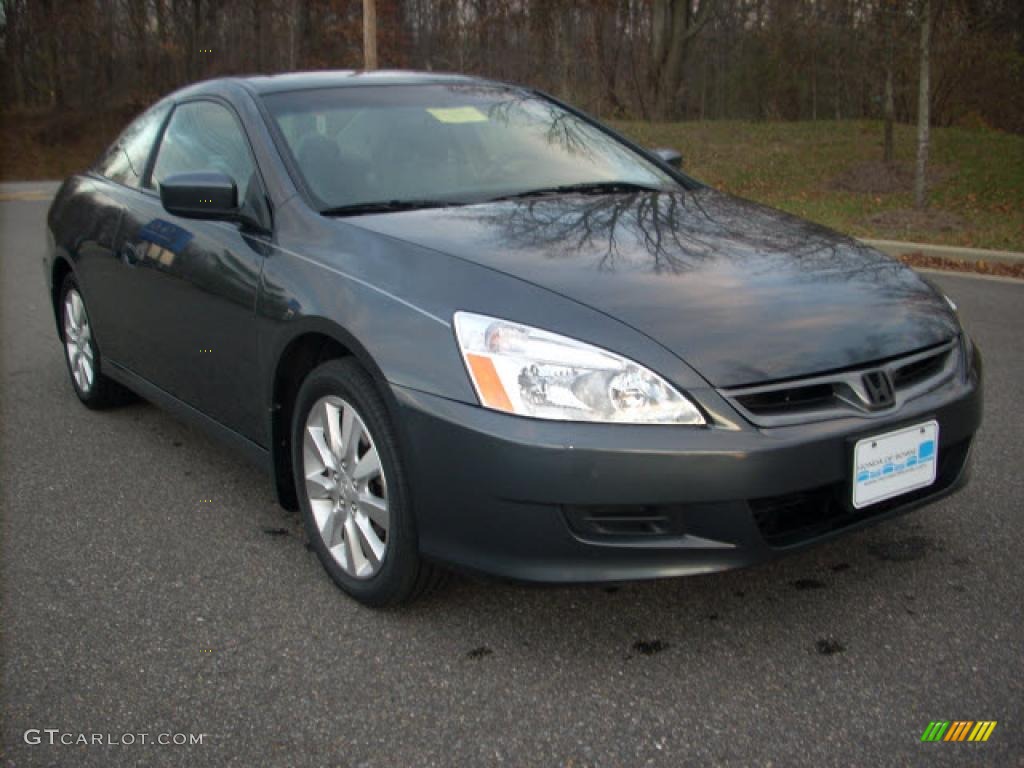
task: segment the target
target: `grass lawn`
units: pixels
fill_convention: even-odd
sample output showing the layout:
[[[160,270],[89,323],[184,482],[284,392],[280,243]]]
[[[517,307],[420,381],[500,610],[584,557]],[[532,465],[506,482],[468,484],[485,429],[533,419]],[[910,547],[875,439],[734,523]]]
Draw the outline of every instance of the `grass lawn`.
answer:
[[[776,207],[856,236],[1024,251],[1024,136],[991,131],[933,127],[930,159],[943,176],[929,193],[930,207],[960,222],[944,228],[889,227],[869,223],[868,218],[885,211],[912,207],[913,199],[909,189],[881,194],[855,193],[834,189],[833,179],[854,167],[882,160],[883,123],[870,121],[773,123],[723,122],[663,123],[617,122],[613,125],[641,145],[678,148],[683,154],[685,171],[717,188]],[[895,132],[896,163],[912,164],[917,140],[914,126],[898,125]]]

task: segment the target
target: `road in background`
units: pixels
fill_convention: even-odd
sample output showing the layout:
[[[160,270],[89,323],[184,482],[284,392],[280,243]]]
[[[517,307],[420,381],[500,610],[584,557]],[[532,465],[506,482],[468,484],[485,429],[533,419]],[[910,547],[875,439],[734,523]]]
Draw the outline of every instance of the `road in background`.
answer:
[[[1021,473],[1024,284],[930,274],[955,300],[986,357],[986,422],[976,447],[975,479],[967,491],[931,507],[766,566],[731,573],[609,588],[530,588],[459,578],[448,589],[407,609],[380,613],[360,607],[334,588],[307,547],[298,516],[275,505],[270,479],[204,436],[144,402],[99,414],[80,406],[69,384],[40,267],[46,201],[0,201],[0,510],[2,514],[2,765],[428,766],[847,765],[939,764],[1024,765],[1024,655],[1021,596],[1024,591],[1024,481]],[[54,746],[25,744],[24,731],[49,727],[73,734],[205,733],[202,746]],[[998,720],[987,744],[920,743],[929,720]]]

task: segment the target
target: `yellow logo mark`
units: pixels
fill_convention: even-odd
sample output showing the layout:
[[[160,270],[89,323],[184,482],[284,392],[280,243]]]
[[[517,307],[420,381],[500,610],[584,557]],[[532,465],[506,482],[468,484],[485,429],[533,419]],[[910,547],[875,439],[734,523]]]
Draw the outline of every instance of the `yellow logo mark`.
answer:
[[[979,721],[974,725],[973,729],[970,729],[970,723],[962,730],[965,733],[970,730],[967,741],[987,741],[998,721]],[[964,740],[962,735],[959,740]]]

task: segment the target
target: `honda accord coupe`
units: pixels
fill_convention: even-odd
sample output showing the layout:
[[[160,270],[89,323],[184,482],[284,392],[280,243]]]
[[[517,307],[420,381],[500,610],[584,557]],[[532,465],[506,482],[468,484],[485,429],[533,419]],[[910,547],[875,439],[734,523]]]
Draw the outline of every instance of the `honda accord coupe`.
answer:
[[[679,152],[643,149],[582,112],[534,90],[469,77],[395,72],[325,72],[212,80],[174,92],[137,118],[89,171],[67,179],[49,210],[45,272],[74,392],[88,408],[110,405],[130,390],[209,430],[268,469],[281,505],[301,511],[311,544],[330,576],[348,595],[378,607],[407,600],[434,586],[450,567],[524,581],[595,582],[670,577],[733,568],[769,559],[941,498],[963,485],[982,406],[980,358],[951,301],[913,271],[849,237],[703,185],[682,172]]]

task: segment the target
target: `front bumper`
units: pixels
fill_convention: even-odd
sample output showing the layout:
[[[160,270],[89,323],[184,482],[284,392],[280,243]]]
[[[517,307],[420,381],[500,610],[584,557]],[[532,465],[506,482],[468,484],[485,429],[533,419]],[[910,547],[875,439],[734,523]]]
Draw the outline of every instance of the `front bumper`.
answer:
[[[901,513],[954,492],[966,481],[972,439],[981,422],[982,394],[979,364],[966,376],[910,402],[886,417],[850,418],[765,430],[744,423],[728,428],[586,424],[543,421],[506,415],[401,387],[394,387],[416,513],[422,555],[457,567],[519,580],[547,582],[595,582],[658,578],[724,570],[760,562]],[[862,510],[853,510],[849,503],[853,444],[863,437],[934,418],[940,423],[939,474],[933,486]]]

